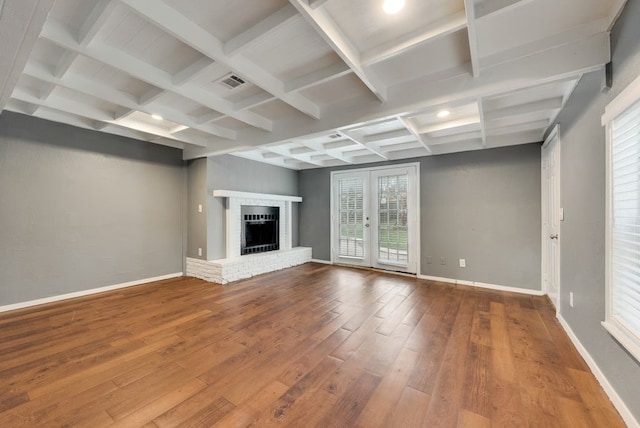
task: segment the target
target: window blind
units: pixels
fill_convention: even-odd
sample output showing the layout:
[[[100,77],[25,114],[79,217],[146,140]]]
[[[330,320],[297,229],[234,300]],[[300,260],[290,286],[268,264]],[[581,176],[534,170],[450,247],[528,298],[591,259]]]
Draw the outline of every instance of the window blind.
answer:
[[[636,358],[640,360],[640,101],[636,101],[618,114],[607,124],[609,133],[609,214],[608,225],[609,229],[608,268],[608,313],[604,325]]]

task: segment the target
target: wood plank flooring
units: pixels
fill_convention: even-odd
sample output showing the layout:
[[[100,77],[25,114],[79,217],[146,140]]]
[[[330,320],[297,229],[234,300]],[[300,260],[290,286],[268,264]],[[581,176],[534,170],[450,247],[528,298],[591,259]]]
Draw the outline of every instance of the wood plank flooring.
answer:
[[[243,427],[247,426],[336,427],[623,427],[624,423],[554,317],[553,309],[546,298],[480,290],[370,271],[310,263],[223,287],[186,277],[0,314],[0,427],[48,426],[99,427]]]

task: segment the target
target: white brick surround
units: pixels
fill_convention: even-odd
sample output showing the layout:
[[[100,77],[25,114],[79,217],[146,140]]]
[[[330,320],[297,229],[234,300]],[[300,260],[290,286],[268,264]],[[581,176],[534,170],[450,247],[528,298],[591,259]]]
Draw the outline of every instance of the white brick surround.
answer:
[[[208,261],[191,258],[186,258],[186,272],[187,276],[191,276],[211,282],[221,284],[225,284],[258,275],[302,264],[311,261],[312,249],[307,247],[296,247],[292,249],[253,254],[238,257]]]
[[[225,284],[257,275],[286,268],[305,263],[311,260],[311,248],[303,247],[292,248],[292,202],[302,202],[301,197],[242,192],[223,190],[214,190],[213,197],[228,197],[226,212],[226,258],[208,261],[191,258],[186,258],[186,275],[221,284]],[[242,230],[241,209],[242,205],[279,207],[279,234],[280,250],[241,256],[241,234]]]

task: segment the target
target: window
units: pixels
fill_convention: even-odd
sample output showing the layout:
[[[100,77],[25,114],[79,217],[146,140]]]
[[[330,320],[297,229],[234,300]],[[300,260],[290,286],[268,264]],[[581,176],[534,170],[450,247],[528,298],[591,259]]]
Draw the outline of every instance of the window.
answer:
[[[602,118],[602,124],[606,126],[607,144],[607,217],[606,236],[607,242],[606,269],[606,318],[602,325],[640,362],[640,76],[606,107],[605,113]]]

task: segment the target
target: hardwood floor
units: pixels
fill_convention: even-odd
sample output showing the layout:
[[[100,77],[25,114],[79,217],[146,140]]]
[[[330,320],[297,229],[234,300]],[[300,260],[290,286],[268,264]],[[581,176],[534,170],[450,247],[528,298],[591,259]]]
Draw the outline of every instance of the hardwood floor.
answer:
[[[242,427],[246,426],[341,427],[620,427],[625,425],[554,317],[553,309],[546,298],[479,290],[369,271],[311,263],[222,287],[191,278],[181,278],[0,314],[0,426]]]

